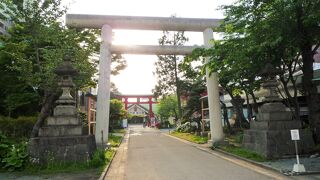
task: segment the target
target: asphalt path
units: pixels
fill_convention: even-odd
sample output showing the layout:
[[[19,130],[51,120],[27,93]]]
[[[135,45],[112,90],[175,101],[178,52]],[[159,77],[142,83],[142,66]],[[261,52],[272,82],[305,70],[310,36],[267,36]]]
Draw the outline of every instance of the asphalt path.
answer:
[[[129,139],[127,145],[127,154],[123,179],[132,180],[213,180],[256,180],[279,179],[287,179],[287,178],[279,174],[257,167],[250,165],[235,159],[225,158],[213,153],[209,153],[189,144],[185,143],[173,138],[169,137],[160,131],[152,128],[143,128],[142,125],[130,125],[129,130]]]

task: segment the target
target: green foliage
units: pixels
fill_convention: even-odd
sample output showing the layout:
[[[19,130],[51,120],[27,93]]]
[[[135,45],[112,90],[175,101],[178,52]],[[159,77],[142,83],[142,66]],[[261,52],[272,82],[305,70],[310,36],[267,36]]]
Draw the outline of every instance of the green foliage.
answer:
[[[99,42],[97,39],[98,30],[84,29],[69,29],[64,26],[60,19],[65,14],[66,10],[60,6],[61,0],[53,1],[46,1],[36,0],[26,2],[22,8],[15,6],[12,1],[4,1],[8,11],[13,12],[10,19],[14,25],[8,30],[9,36],[0,36],[3,45],[0,49],[0,71],[2,75],[0,79],[0,94],[3,98],[0,101],[1,107],[2,105],[7,112],[0,112],[3,114],[16,116],[28,109],[33,113],[39,111],[39,104],[47,94],[57,92],[56,76],[53,71],[57,65],[61,63],[64,55],[68,53],[72,55],[72,62],[75,67],[80,73],[75,80],[77,87],[82,88],[95,85],[96,83],[92,78],[96,70],[96,61],[89,61],[91,55],[98,50]]]
[[[115,129],[114,128],[113,133],[118,133],[125,134],[126,130],[127,129]]]
[[[156,70],[154,74],[156,74],[158,80],[154,90],[152,91],[155,93],[156,97],[167,95],[172,93],[176,93],[176,91],[179,79],[178,75],[179,71],[179,65],[181,62],[181,57],[174,55],[158,55],[158,60],[155,64],[156,68]],[[169,45],[182,46],[189,39],[184,36],[184,32],[182,31],[174,32],[164,31],[162,36],[159,40],[159,45]]]
[[[56,162],[53,160],[44,165],[34,164],[30,162],[26,168],[25,167],[25,172],[29,174],[31,173],[38,174],[43,174],[62,173],[66,173],[77,172],[86,170],[91,169],[97,169],[100,171],[102,171],[106,165],[110,162],[112,155],[113,157],[114,151],[112,150],[108,150],[106,151],[102,149],[97,149],[94,154],[92,158],[92,159],[86,161],[78,162]]]
[[[2,161],[3,157],[4,159],[10,151],[11,145],[14,143],[8,139],[5,135],[1,134],[0,135],[0,163],[2,168],[4,165],[4,163]]]
[[[157,78],[157,83],[154,89],[152,90],[156,98],[157,97],[163,97],[169,94],[176,94],[178,110],[178,118],[182,118],[182,113],[181,100],[180,100],[182,93],[184,81],[181,75],[180,65],[182,61],[180,56],[172,55],[158,55],[158,60],[159,61],[155,62],[156,70],[154,73]],[[182,46],[189,40],[185,36],[183,31],[171,32],[167,31],[163,31],[163,36],[159,40],[159,45],[163,46],[164,45]]]
[[[109,114],[110,120],[110,127],[113,128],[117,128],[121,127],[121,124],[123,118],[124,120],[127,116],[127,112],[124,108],[124,105],[122,101],[117,99],[112,99],[110,102],[110,116]]]
[[[161,120],[168,120],[169,117],[175,117],[177,121],[178,115],[178,109],[177,100],[176,96],[172,95],[169,96],[165,97],[160,100],[159,102],[157,114],[160,116]]]
[[[9,171],[20,170],[24,168],[28,160],[27,147],[27,142],[23,141],[19,143],[16,143],[8,138],[8,137],[2,134],[0,134],[0,167]]]
[[[108,143],[110,143],[112,147],[118,147],[120,144],[122,140],[123,136],[118,136],[111,134],[110,134],[108,139]]]
[[[254,152],[248,150],[241,147],[233,146],[221,146],[223,145],[216,147],[218,148],[235,155],[245,158],[255,161],[259,162],[263,162],[267,160],[266,158],[261,155],[258,154]]]
[[[0,133],[9,137],[18,139],[25,138],[29,138],[33,127],[36,121],[36,117],[32,116],[30,117],[26,117],[22,116],[15,119],[7,117],[1,117],[0,115]]]
[[[107,159],[106,155],[106,151],[102,149],[97,149],[94,154],[92,158],[89,162],[90,163],[88,163],[90,167],[98,167],[104,165],[105,165]]]
[[[20,170],[25,166],[27,161],[28,161],[27,144],[26,142],[22,142],[24,143],[17,144],[13,144],[4,158],[3,158],[1,162],[4,164],[3,168],[8,170],[9,171]]]
[[[203,144],[207,143],[208,139],[207,137],[202,137],[198,136],[188,133],[183,133],[175,131],[173,132],[171,132],[170,135],[183,139],[185,139],[185,140],[199,144]]]

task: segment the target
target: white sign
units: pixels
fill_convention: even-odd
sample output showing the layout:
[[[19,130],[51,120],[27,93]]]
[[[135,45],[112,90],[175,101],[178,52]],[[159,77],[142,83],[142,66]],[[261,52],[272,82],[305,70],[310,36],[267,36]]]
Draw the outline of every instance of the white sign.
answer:
[[[128,127],[128,123],[127,119],[123,119],[123,123],[122,126],[123,128],[127,128]]]
[[[297,129],[292,129],[294,130],[290,130],[291,134],[291,139],[294,140],[300,140],[299,134],[299,130]]]

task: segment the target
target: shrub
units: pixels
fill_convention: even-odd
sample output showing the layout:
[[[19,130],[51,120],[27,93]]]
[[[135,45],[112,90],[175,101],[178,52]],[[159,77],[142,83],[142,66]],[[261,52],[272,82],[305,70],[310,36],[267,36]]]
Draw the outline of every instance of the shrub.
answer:
[[[2,163],[3,158],[5,158],[8,153],[9,153],[12,142],[10,142],[8,138],[4,135],[0,134],[0,167],[3,167],[4,165],[3,161]]]
[[[4,135],[0,134],[0,163],[1,167],[10,171],[19,170],[21,170],[24,166],[27,161],[28,157],[27,150],[27,144],[26,142],[16,143],[16,144],[11,141]]]
[[[9,171],[20,170],[23,168],[26,163],[28,159],[27,147],[27,143],[25,142],[18,144],[12,144],[10,147],[10,149],[6,156],[3,158],[1,162],[4,164],[3,168],[9,170]]]
[[[191,132],[191,126],[190,122],[187,122],[183,124],[179,126],[178,126],[176,130],[179,132],[188,133],[186,132]]]
[[[37,118],[35,117],[26,117],[22,116],[15,119],[14,119],[7,117],[0,117],[0,133],[7,136],[7,137],[16,138],[20,138],[27,137],[27,139],[30,135],[33,127],[35,123]]]

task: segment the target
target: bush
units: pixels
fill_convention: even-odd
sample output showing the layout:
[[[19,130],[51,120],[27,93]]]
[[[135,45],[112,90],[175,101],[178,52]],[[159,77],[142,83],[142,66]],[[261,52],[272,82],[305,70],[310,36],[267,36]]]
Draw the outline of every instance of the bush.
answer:
[[[191,132],[191,123],[189,122],[187,122],[177,127],[176,131],[180,132],[187,133]]]
[[[13,138],[22,138],[24,137],[29,138],[30,135],[33,127],[37,119],[36,117],[26,117],[22,116],[15,119],[14,119],[7,117],[0,117],[0,133],[8,137]]]
[[[89,162],[89,166],[92,167],[98,167],[104,165],[106,160],[105,151],[102,149],[97,149],[94,154],[92,158]]]
[[[9,140],[6,136],[2,135],[0,135],[0,162],[1,168],[3,168],[9,170],[9,171],[20,170],[24,167],[28,159],[27,146],[27,142],[16,143],[16,144]]]

